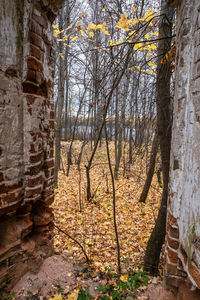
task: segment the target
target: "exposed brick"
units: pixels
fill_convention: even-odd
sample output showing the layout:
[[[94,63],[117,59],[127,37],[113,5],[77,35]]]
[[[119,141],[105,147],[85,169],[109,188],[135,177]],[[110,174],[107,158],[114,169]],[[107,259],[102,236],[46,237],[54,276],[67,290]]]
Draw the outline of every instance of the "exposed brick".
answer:
[[[29,158],[30,163],[36,163],[42,161],[43,157],[43,153],[37,153],[39,154],[30,156],[30,160]]]
[[[23,92],[25,93],[37,95],[45,97],[47,97],[47,90],[45,86],[44,84],[43,86],[43,84],[38,87],[38,85],[28,82],[24,82],[23,85]]]
[[[30,215],[30,213],[32,209],[32,204],[30,203],[28,203],[22,206],[19,206],[21,207],[17,210],[16,215],[19,216]]]
[[[167,249],[167,255],[171,263],[177,264],[178,258],[177,252],[172,250],[168,248]]]
[[[179,246],[179,241],[176,240],[172,238],[171,239],[167,233],[167,241],[169,246],[174,249],[177,250]]]
[[[177,220],[176,219],[172,214],[168,213],[168,221],[170,225],[172,225],[179,226],[177,224]]]
[[[170,274],[173,275],[177,275],[178,270],[177,269],[177,265],[175,264],[171,264],[167,263],[165,266],[166,271]]]
[[[10,204],[11,203],[19,201],[19,203],[22,199],[22,189],[20,188],[12,190],[11,190],[8,192],[4,194],[2,194],[1,193],[0,198],[4,204],[5,207],[5,201],[9,206]]]
[[[38,35],[42,36],[43,30],[42,31],[42,26],[37,22],[33,19],[30,21],[30,25],[29,27],[30,31],[31,31],[37,34]]]
[[[15,212],[20,206],[20,202],[19,202],[12,204],[6,207],[0,207],[0,216],[5,215],[11,212]]]
[[[52,195],[53,191],[52,188],[51,190],[47,190],[43,193],[43,197],[44,199],[47,198]],[[50,187],[52,185],[51,183]]]
[[[27,103],[28,105],[32,105],[35,101],[36,97],[31,95],[27,95],[26,97]]]
[[[53,167],[51,170],[51,176],[55,175],[54,174],[54,170],[55,171]]]
[[[55,125],[54,121],[49,121],[49,127],[53,129],[54,129],[54,123]]]
[[[0,172],[0,182],[4,180],[3,174],[4,173]]]
[[[29,39],[30,43],[38,47],[43,50],[44,47],[42,38],[38,35],[33,32],[29,32]]]
[[[54,119],[54,111],[50,111],[50,119]]]
[[[45,182],[44,187],[46,188],[54,185],[54,178],[50,179],[49,180]]]
[[[43,71],[43,67],[42,63],[35,59],[36,58],[30,57],[29,57],[27,61],[27,65],[29,69],[31,69],[41,72]]]
[[[192,262],[188,261],[188,269],[189,273],[193,279],[196,283],[199,289],[200,287],[200,272],[196,266]]]
[[[49,158],[53,158],[54,156],[54,150],[52,150],[54,149],[50,150]]]
[[[54,202],[54,195],[53,193],[50,197],[43,199],[45,204],[45,205],[49,206],[50,205]]]
[[[1,182],[0,185],[0,190],[2,194],[5,193],[9,192],[13,192],[14,191],[15,193],[16,189],[17,189],[22,187],[22,183],[21,182],[17,184],[11,185],[13,186],[8,185],[4,182]]]
[[[30,145],[30,151],[29,149],[30,153],[35,153],[35,145],[33,144]]]
[[[45,164],[48,168],[52,168],[54,165],[54,160],[48,160],[50,161],[46,161]]]
[[[27,74],[26,78],[28,81],[32,81],[32,82],[36,83],[36,71],[34,70],[29,69],[27,70]]]
[[[0,88],[3,94],[3,105],[7,104],[8,110],[16,106],[16,130],[12,131],[13,122],[4,122],[3,126],[9,134],[6,140],[6,157],[0,146],[0,155],[3,159],[2,169],[11,168],[14,162],[18,162],[17,172],[9,173],[1,170],[0,175],[0,232],[0,262],[5,263],[5,268],[0,268],[0,283],[5,282],[6,288],[11,289],[13,282],[17,281],[30,266],[34,272],[43,259],[39,254],[48,248],[47,256],[51,253],[52,245],[53,213],[47,208],[54,200],[52,171],[54,165],[53,158],[53,140],[52,136],[54,124],[53,101],[53,80],[51,76],[54,71],[54,55],[52,47],[53,43],[49,29],[62,0],[43,1],[33,1],[23,2],[20,16],[26,19],[24,33],[26,38],[20,44],[21,51],[15,44],[17,39],[12,39],[12,35],[17,36],[18,22],[17,6],[13,1],[7,0],[5,6],[10,9],[10,17],[16,26],[7,28],[8,32],[12,29],[11,36],[8,42],[8,52],[4,56],[5,49],[4,44],[1,52],[3,65],[1,72]],[[4,220],[9,217],[11,222],[8,238],[2,238],[2,234],[7,233]],[[11,178],[17,180],[17,176],[23,180],[18,187],[10,185]],[[10,242],[10,238],[17,238],[17,244]],[[15,50],[10,57],[9,48]],[[21,110],[24,102],[26,108]],[[34,220],[34,226],[32,226],[32,216]],[[7,117],[3,115],[3,121]],[[7,19],[6,13],[3,18]],[[6,59],[9,54],[9,61]],[[49,179],[45,178],[46,173]],[[43,192],[43,185],[46,190]],[[8,174],[7,179],[4,174]],[[48,246],[40,248],[44,245]]]
[[[28,187],[33,187],[37,185],[42,183],[43,179],[42,175],[38,176],[34,178],[28,178],[28,182],[27,183]]]
[[[168,222],[167,227],[167,231],[170,237],[177,239],[179,239],[179,232],[178,228],[172,227]]]
[[[25,197],[27,197],[28,198],[38,194],[41,194],[42,190],[42,189],[41,185],[40,187],[30,188],[32,189],[27,189],[25,192]]]
[[[40,86],[44,81],[44,77],[43,73],[42,73],[38,71],[36,71],[36,81]]]
[[[31,44],[30,45],[30,55],[38,59],[39,60],[43,60],[43,55],[44,57],[42,50],[35,46]]]

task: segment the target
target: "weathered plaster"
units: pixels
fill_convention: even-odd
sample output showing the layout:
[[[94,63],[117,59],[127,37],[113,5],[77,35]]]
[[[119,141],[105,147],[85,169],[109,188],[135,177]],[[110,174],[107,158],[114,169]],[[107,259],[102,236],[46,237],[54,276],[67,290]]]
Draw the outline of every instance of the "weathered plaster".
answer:
[[[200,4],[199,0],[184,0],[177,12],[177,62],[174,109],[173,127],[170,174],[169,199],[169,209],[173,215],[177,220],[179,231],[179,240],[181,245],[185,251],[190,261],[193,261],[195,255],[195,264],[200,266]]]

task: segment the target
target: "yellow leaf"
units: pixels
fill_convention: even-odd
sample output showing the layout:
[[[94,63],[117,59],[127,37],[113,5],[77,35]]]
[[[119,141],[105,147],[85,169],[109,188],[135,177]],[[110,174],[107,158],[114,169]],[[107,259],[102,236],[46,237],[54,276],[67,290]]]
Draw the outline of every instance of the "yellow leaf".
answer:
[[[138,8],[132,8],[132,12],[134,12],[138,10]]]
[[[110,46],[114,46],[115,44],[113,40],[111,38],[110,42]]]
[[[58,27],[58,24],[56,24],[51,26],[55,29],[59,28]]]
[[[60,57],[64,60],[64,57],[62,53],[59,53]]]
[[[145,34],[144,36],[147,40],[148,38],[149,40],[150,36],[149,34]]]
[[[148,46],[150,48],[148,49],[156,50],[157,48],[158,47],[154,44],[152,44]]]
[[[72,29],[72,25],[68,25],[70,26],[66,27],[65,31],[70,29],[71,27]],[[64,31],[64,30],[63,29],[63,31]]]
[[[125,283],[126,281],[127,283],[128,275],[129,274],[125,274],[120,276],[120,280]]]
[[[116,42],[117,45],[121,45],[122,43],[120,40]]]
[[[136,31],[135,30],[128,33],[129,36],[134,34]]]
[[[61,30],[54,30],[54,37],[56,37],[64,31],[64,30],[59,31]]]
[[[123,30],[128,31],[129,30],[128,25],[128,23],[127,14],[123,15],[122,13],[120,20],[118,22],[116,27],[120,28],[121,29],[125,29]]]
[[[63,44],[66,45],[68,47],[72,48],[72,46],[65,43]]]
[[[133,26],[139,22],[139,19],[133,18],[134,19],[130,19],[126,22],[128,22],[128,25]]]
[[[77,288],[76,290],[75,290],[67,296],[67,299],[70,300],[77,300],[79,291]]]
[[[137,43],[136,45],[135,43],[134,49],[135,51],[139,49],[143,46],[143,43]]]
[[[149,65],[153,67],[155,67],[157,65],[153,62],[148,62]]]
[[[136,67],[139,71],[141,68],[140,66],[135,66],[135,69]]]
[[[76,25],[79,25],[79,21],[78,22],[77,20]]]
[[[77,30],[81,32],[82,31],[83,31],[82,27],[79,25],[78,27],[77,25]]]
[[[158,38],[158,32],[157,32],[150,33],[154,36],[157,36]]]
[[[109,32],[103,28],[102,31],[107,35],[109,35]]]
[[[84,10],[81,14],[81,16],[82,18],[85,14]]]
[[[147,56],[149,57],[153,56],[149,53],[147,53]]]
[[[52,299],[51,297],[50,300],[63,300],[62,295],[60,294],[55,295]]]
[[[75,36],[71,38],[71,41],[73,41],[77,39],[78,37],[79,36]]]
[[[150,21],[154,16],[155,18],[155,15],[152,9],[151,9],[147,11],[145,15],[145,21],[149,22],[147,21]]]
[[[94,32],[90,31],[92,32],[89,32],[89,36],[92,37],[94,37]]]
[[[102,23],[104,24],[99,24],[96,26],[96,30],[99,29],[104,29],[106,25],[106,22]]]
[[[105,12],[106,11],[104,7],[102,10],[102,12]]]
[[[64,41],[71,35],[69,34],[70,35],[65,35],[62,39],[58,39],[58,41]]]
[[[88,25],[87,30],[87,31],[92,30],[96,30],[96,25],[92,23]]]

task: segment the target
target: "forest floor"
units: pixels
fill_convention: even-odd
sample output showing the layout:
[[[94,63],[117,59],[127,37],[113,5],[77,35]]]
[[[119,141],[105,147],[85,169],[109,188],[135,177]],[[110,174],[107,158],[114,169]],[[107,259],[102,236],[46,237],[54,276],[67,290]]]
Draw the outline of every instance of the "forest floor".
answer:
[[[69,175],[65,176],[67,167],[67,152],[70,144],[66,142],[62,142],[62,163],[64,170],[59,171],[59,180],[58,187],[55,191],[55,200],[52,206],[54,210],[55,220],[55,225],[71,236],[81,244],[90,260],[87,265],[84,254],[79,245],[55,227],[54,245],[57,258],[53,257],[46,264],[41,272],[41,278],[46,276],[45,270],[49,269],[51,274],[55,267],[55,274],[57,278],[47,284],[50,288],[45,290],[45,293],[50,292],[47,298],[37,297],[29,299],[49,299],[60,300],[64,299],[73,300],[78,299],[88,300],[91,294],[95,299],[150,299],[145,284],[150,283],[156,284],[162,281],[162,257],[159,269],[160,276],[153,278],[146,276],[142,269],[143,260],[148,239],[154,226],[158,211],[162,190],[155,175],[145,204],[138,202],[146,177],[146,167],[149,157],[144,149],[139,151],[135,150],[133,156],[133,164],[128,164],[128,151],[125,146],[118,178],[115,182],[116,196],[116,211],[122,270],[120,278],[116,276],[117,270],[117,251],[113,221],[112,184],[108,164],[105,143],[97,149],[91,171],[91,190],[93,197],[91,202],[86,201],[86,179],[85,168],[91,153],[90,144],[85,147],[82,159],[80,171],[77,170],[77,161],[81,146],[81,142],[75,141],[73,147],[73,157]],[[109,143],[112,164],[114,170],[114,142]],[[127,294],[125,289],[129,289],[131,284],[136,284],[137,288],[132,292]],[[116,290],[122,294],[111,297]],[[43,295],[36,289],[35,296]],[[34,276],[31,281],[37,280]],[[100,291],[97,289],[101,286]]]
[[[91,153],[90,144],[85,147],[81,165],[81,171],[77,170],[77,161],[81,146],[81,142],[75,141],[73,148],[73,164],[68,177],[61,170],[59,174],[59,185],[55,192],[55,201],[53,205],[55,217],[55,224],[78,241],[82,245],[90,260],[90,269],[89,276],[95,280],[101,273],[105,273],[109,274],[117,272],[117,253],[115,235],[113,223],[112,186],[111,178],[108,165],[105,142],[97,150],[91,170],[91,190],[93,197],[91,202],[86,201],[86,177],[85,168]],[[136,148],[133,154],[133,164],[128,164],[128,149],[123,146],[124,152],[118,178],[115,182],[116,196],[116,210],[120,249],[122,270],[122,274],[127,274],[130,269],[136,272],[141,269],[148,239],[154,226],[158,211],[162,190],[155,175],[145,204],[138,202],[146,177],[146,166],[148,162],[149,156],[144,149],[139,151]],[[56,253],[66,253],[71,258],[78,263],[83,263],[85,259],[84,255],[79,246],[60,231],[55,230],[55,247]],[[66,174],[67,164],[67,153],[70,143],[62,142],[62,161]],[[112,164],[114,170],[114,142],[109,143]],[[87,274],[80,272],[78,286],[81,286],[81,281],[87,279]],[[160,266],[160,275],[162,272],[162,260]],[[103,279],[104,285],[108,280]]]

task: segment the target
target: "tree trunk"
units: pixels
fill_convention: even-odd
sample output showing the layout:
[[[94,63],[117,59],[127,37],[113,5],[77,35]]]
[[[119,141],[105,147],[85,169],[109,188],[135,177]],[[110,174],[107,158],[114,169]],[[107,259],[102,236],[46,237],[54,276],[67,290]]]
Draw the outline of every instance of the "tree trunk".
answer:
[[[143,190],[140,197],[139,202],[141,202],[145,203],[147,197],[151,184],[154,173],[155,168],[156,158],[158,150],[159,142],[157,133],[155,133],[155,134],[152,145],[151,154],[150,162],[147,176],[143,189]]]
[[[158,54],[157,77],[157,90],[156,94],[157,114],[157,127],[159,139],[161,154],[164,187],[163,190],[161,204],[155,226],[148,242],[144,260],[144,269],[150,272],[150,274],[154,275],[158,273],[158,266],[161,249],[165,239],[166,229],[166,216],[167,208],[168,188],[169,174],[170,152],[171,137],[172,115],[170,89],[171,68],[169,64],[162,64],[161,61],[164,55],[169,51],[171,44],[171,37],[174,8],[169,7],[166,0],[161,0],[161,13],[159,25],[159,36],[160,40],[158,46]]]

